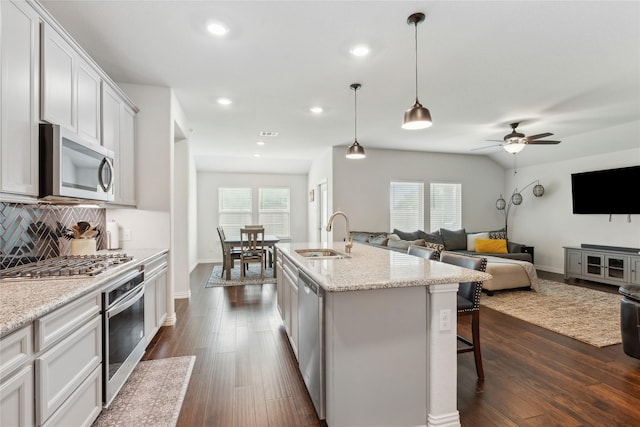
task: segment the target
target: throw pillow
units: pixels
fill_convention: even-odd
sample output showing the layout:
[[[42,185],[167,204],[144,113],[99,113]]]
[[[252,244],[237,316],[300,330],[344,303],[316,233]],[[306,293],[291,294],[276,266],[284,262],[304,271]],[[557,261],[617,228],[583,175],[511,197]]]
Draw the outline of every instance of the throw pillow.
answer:
[[[442,251],[443,251],[445,247],[443,244],[439,244],[430,242],[424,242],[426,243],[424,245],[428,248],[434,249],[435,251],[431,258],[431,259],[438,260],[440,259],[440,255]]]
[[[509,252],[507,252],[507,244],[506,240],[502,239],[476,239],[475,246],[476,244],[476,251],[479,253],[501,253],[505,254]]]
[[[401,240],[400,237],[396,234],[388,234],[387,236],[389,240]]]
[[[420,230],[418,230],[419,232],[420,238],[425,240],[425,242],[430,242],[436,244],[443,244],[443,241],[441,236],[438,231],[432,233],[428,233],[424,231]]]
[[[497,239],[506,240],[507,238],[507,234],[505,229],[500,229],[502,230],[489,231],[489,238],[492,239]]]
[[[379,245],[386,246],[389,239],[389,237],[385,234],[378,234],[380,235],[373,236],[369,238],[369,243]]]
[[[442,228],[441,227],[440,231],[446,250],[466,250],[467,246],[467,242],[466,233],[465,229],[454,230],[450,230]]]
[[[417,230],[413,232],[405,232],[395,229],[394,228],[393,233],[399,236],[401,240],[408,240],[410,241],[413,240],[421,239],[419,231]]]
[[[476,251],[476,239],[489,239],[489,233],[487,232],[483,232],[479,233],[467,234],[467,246],[466,250],[469,251]]]

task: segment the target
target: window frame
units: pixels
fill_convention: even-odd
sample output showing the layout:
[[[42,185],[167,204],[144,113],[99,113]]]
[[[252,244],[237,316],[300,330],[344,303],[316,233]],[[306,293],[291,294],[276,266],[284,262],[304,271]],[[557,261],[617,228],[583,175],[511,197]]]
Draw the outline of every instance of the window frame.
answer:
[[[403,231],[410,232],[424,229],[424,181],[408,180],[391,180],[389,188],[389,218],[390,230],[397,229]],[[416,208],[419,210],[413,215],[416,220],[411,224],[408,220],[403,224],[394,219],[402,215],[398,209],[398,214],[394,214],[394,196],[396,195],[396,191],[394,191],[394,185],[399,187],[402,185],[412,185],[417,187]]]

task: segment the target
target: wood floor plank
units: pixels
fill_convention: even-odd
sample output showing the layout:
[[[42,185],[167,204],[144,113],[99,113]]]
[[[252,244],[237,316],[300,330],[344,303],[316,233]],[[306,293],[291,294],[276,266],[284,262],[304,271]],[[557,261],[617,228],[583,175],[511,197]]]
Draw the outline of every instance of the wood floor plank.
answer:
[[[230,288],[204,288],[212,264],[200,264],[191,274],[191,299],[176,300],[177,325],[162,328],[146,349],[145,360],[195,354],[196,360],[178,422],[178,427],[211,426],[323,426],[318,419],[301,377],[277,310],[275,285],[248,285]],[[556,426],[625,426],[640,425],[640,361],[626,356],[619,345],[597,348],[489,309],[482,308],[480,328],[486,381],[477,381],[473,354],[458,354],[458,407],[463,427]],[[585,282],[574,284],[614,293],[614,287]],[[539,277],[562,281],[562,277],[544,274]],[[468,323],[461,319],[460,330],[468,331]]]

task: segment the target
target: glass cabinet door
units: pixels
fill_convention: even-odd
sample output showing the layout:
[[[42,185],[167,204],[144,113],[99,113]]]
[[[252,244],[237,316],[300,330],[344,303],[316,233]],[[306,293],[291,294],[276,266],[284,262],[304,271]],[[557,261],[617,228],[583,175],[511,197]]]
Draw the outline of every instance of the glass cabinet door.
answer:
[[[627,282],[627,278],[628,272],[627,268],[628,262],[628,257],[620,256],[613,256],[607,255],[605,258],[606,268],[606,272],[605,276],[607,279],[619,281],[623,282]]]
[[[584,263],[583,261],[584,269],[584,274],[600,278],[604,277],[604,254],[596,254],[584,253]]]

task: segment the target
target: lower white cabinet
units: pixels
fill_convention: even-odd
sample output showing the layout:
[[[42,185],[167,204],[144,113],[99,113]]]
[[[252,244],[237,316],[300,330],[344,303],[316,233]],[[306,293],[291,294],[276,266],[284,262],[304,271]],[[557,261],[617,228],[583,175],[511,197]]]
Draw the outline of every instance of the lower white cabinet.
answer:
[[[295,357],[298,358],[298,287],[297,283],[298,279],[298,270],[290,260],[284,254],[281,258],[279,255],[278,259],[282,258],[282,272],[278,272],[278,277],[282,276],[282,288],[283,292],[282,317]]]
[[[99,365],[69,397],[60,407],[43,425],[44,427],[55,426],[66,426],[89,427],[101,412],[102,408],[102,365]]]
[[[20,370],[14,375],[0,381],[0,425],[8,427],[29,427],[34,425],[34,397],[33,388],[34,380],[32,364],[28,364]]]
[[[59,408],[64,404],[69,405],[66,401],[85,381],[95,369],[100,367],[102,359],[102,326],[100,317],[96,316],[63,340],[36,358],[35,363],[36,376],[35,380],[36,392],[36,424],[41,425]],[[76,412],[91,412],[91,408],[74,408]]]
[[[145,308],[145,334],[147,345],[153,338],[166,319],[167,311],[166,307],[167,289],[167,265],[166,254],[152,260],[144,266],[145,276],[145,296],[144,300]]]

